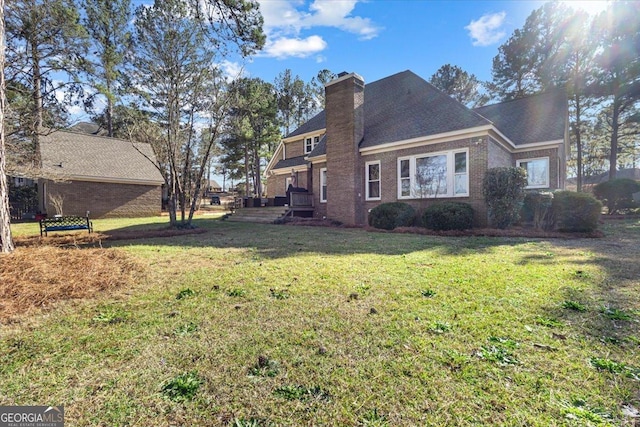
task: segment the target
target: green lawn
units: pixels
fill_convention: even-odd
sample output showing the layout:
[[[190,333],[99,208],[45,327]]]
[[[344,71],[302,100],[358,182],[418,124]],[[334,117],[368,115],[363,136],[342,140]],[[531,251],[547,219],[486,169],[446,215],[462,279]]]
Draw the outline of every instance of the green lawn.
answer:
[[[640,407],[640,220],[608,222],[603,239],[549,240],[494,238],[445,238],[344,229],[243,224],[197,218],[196,225],[210,229],[206,234],[113,243],[149,267],[148,279],[109,297],[64,304],[44,316],[15,325],[0,326],[0,404],[64,405],[68,426],[207,426],[211,425],[262,426],[334,425],[339,426],[454,426],[477,425],[533,426],[634,425],[627,415]],[[140,226],[144,220],[104,223],[104,229]],[[38,233],[16,225],[16,235]],[[167,218],[149,220],[156,226]]]

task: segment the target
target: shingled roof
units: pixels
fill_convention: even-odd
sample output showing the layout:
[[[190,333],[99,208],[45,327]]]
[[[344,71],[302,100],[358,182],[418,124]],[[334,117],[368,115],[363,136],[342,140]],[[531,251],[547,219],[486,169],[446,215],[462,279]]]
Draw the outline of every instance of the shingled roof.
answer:
[[[304,158],[307,156],[296,156],[298,157],[294,157],[281,160],[272,168],[274,169],[291,168],[297,166],[304,165],[310,163]]]
[[[567,115],[567,98],[565,93],[560,91],[549,92],[477,108],[474,111],[491,121],[496,127],[516,145],[560,140],[564,139]]]
[[[364,122],[364,136],[359,146],[363,148],[373,147],[387,143],[457,131],[482,126],[493,125],[516,145],[562,139],[564,135],[566,111],[566,98],[561,92],[552,92],[479,108],[472,110],[445,94],[411,71],[405,71],[365,85]],[[324,129],[326,125],[326,112],[322,111],[287,136],[288,138]],[[326,151],[326,145],[321,143],[310,153],[309,157],[324,155]]]
[[[46,173],[63,177],[67,179],[146,184],[163,184],[163,179],[160,173],[146,156],[155,161],[155,156],[150,145],[145,143],[133,143],[129,141],[66,131],[55,131],[41,137],[40,146],[43,168]]]

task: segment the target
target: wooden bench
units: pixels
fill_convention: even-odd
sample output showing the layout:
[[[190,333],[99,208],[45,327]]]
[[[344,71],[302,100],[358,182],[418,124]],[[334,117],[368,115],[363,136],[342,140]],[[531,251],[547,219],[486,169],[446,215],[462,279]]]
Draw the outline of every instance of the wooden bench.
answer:
[[[93,226],[87,213],[87,217],[75,216],[65,216],[49,218],[44,218],[39,221],[40,227],[40,234],[46,236],[48,232],[57,231],[80,230],[87,230],[90,234],[93,230]]]

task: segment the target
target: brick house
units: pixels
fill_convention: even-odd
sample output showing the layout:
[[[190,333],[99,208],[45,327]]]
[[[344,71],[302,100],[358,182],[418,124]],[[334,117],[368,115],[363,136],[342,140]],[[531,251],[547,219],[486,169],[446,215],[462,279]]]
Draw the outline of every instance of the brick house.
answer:
[[[149,159],[156,160],[151,145],[144,143],[135,143],[118,139],[67,131],[56,131],[41,137],[40,146],[43,174],[48,179],[40,179],[38,183],[40,210],[52,215],[57,212],[52,202],[52,198],[62,198],[64,215],[84,215],[89,210],[92,218],[111,217],[129,217],[155,215],[160,215],[163,178]]]
[[[487,214],[482,193],[482,180],[487,169],[502,166],[521,166],[528,170],[529,189],[564,189],[568,143],[568,116],[566,95],[559,92],[550,92],[470,110],[410,71],[405,71],[365,85],[363,78],[354,73],[344,73],[326,85],[326,106],[324,110],[284,138],[279,145],[265,172],[269,197],[282,196],[292,181],[313,194],[314,217],[326,217],[351,225],[366,225],[368,211],[380,203],[402,201],[421,209],[432,203],[446,200],[470,203],[476,212],[476,225],[487,224]]]

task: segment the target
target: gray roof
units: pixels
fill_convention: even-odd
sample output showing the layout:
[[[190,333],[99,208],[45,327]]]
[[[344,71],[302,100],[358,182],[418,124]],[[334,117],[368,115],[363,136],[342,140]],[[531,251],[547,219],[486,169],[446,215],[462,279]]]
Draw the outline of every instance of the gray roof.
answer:
[[[564,138],[567,115],[567,98],[565,93],[561,91],[553,91],[531,96],[477,108],[474,111],[487,118],[506,136],[517,145],[540,142],[559,140]]]
[[[493,105],[472,110],[445,94],[411,71],[405,71],[365,85],[364,124],[364,137],[360,144],[360,148],[372,147],[386,143],[439,134],[493,124],[517,145],[533,142],[543,142],[563,138],[567,108],[565,96],[559,93],[544,94]],[[287,136],[292,137],[326,128],[325,112],[323,111]],[[308,157],[312,157],[325,154],[327,146],[321,141]]]
[[[85,179],[128,182],[132,183],[139,182],[162,184],[163,179],[160,173],[146,156],[155,161],[155,157],[151,145],[144,143],[135,143],[118,139],[64,131],[54,131],[49,134],[41,137],[40,141],[42,162],[45,173],[56,175],[69,179]]]
[[[285,160],[281,160],[272,168],[274,169],[291,168],[296,166],[305,165],[309,163],[305,158],[306,156],[302,155],[304,156],[300,156],[284,159]]]
[[[106,136],[107,130],[103,128],[99,125],[95,123],[91,122],[79,122],[69,128],[69,131],[82,133],[87,134],[95,135]]]

